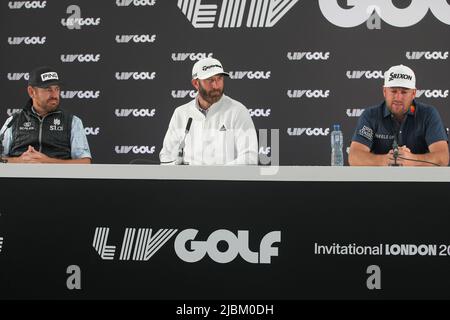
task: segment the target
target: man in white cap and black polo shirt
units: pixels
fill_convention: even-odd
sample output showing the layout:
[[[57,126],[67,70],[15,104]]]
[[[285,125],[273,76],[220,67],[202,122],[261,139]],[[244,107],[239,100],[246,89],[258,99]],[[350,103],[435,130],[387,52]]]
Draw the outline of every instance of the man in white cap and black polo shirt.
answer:
[[[383,103],[365,110],[359,120],[350,146],[349,159],[350,165],[373,166],[386,166],[390,165],[409,166],[448,166],[449,160],[448,137],[438,111],[432,106],[421,103],[415,100],[416,92],[416,80],[414,72],[408,67],[403,65],[398,65],[390,68],[385,74],[383,93],[385,98]]]
[[[195,99],[175,109],[165,136],[162,149],[160,153],[160,160],[162,164],[220,165],[258,165],[258,145],[256,131],[248,110],[244,105],[224,94],[224,76],[228,76],[219,60],[212,58],[206,58],[194,63],[191,82],[198,93]]]
[[[27,90],[30,98],[25,107],[19,112],[8,118],[0,132],[4,134],[3,143],[4,151],[2,155],[3,162],[20,163],[72,163],[87,164],[91,163],[91,154],[82,122],[79,118],[60,109],[60,78],[57,72],[51,67],[43,66],[37,68],[30,73]]]

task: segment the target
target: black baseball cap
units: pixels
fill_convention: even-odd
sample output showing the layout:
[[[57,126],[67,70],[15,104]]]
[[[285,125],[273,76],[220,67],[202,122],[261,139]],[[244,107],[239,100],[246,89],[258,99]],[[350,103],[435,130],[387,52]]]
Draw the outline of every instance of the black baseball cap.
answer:
[[[62,83],[60,78],[58,74],[52,67],[46,66],[41,66],[31,71],[29,76],[28,85],[30,86],[42,88],[46,88],[52,85],[61,85]]]

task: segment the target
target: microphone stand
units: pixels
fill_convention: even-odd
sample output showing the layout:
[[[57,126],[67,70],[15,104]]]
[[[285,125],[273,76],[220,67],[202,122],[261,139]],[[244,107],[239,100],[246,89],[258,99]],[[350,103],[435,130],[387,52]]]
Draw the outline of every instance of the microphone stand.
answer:
[[[398,138],[399,138],[400,123],[399,122],[395,120],[394,116],[391,112],[391,123],[394,133],[392,146],[393,152],[394,163],[389,166],[400,166],[397,162],[397,161],[399,154]]]
[[[176,163],[178,165],[187,165],[189,164],[184,161],[184,151],[185,141],[183,140],[181,145],[180,146]]]
[[[4,132],[0,134],[0,163],[8,163],[6,162],[8,161],[3,158],[4,148],[3,144]]]
[[[398,157],[399,155],[398,144],[396,139],[394,139],[393,146],[393,151],[394,163],[390,165],[393,166],[400,166],[397,162]]]
[[[192,118],[191,116],[188,120],[185,131],[185,134],[181,143],[180,144],[177,159],[175,164],[180,165],[189,165],[189,163],[186,163],[184,160],[184,150],[186,137],[190,130],[190,127],[192,122]]]

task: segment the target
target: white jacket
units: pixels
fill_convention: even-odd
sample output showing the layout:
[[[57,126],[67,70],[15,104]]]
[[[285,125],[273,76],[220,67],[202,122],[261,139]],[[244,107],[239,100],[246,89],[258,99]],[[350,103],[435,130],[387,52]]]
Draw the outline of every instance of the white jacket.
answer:
[[[193,118],[189,133],[186,135],[184,153],[184,162],[193,165],[221,165],[225,164],[252,165],[258,165],[258,145],[255,127],[247,109],[243,104],[223,94],[221,99],[210,107],[206,116],[197,108],[197,98],[175,109],[168,127],[160,154],[160,160],[162,164],[177,161],[180,145],[185,135],[186,126],[189,118]]]

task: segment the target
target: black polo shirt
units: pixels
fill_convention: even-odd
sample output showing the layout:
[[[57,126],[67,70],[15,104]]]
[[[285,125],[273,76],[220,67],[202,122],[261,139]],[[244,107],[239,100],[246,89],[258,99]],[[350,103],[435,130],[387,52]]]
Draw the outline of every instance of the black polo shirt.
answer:
[[[387,154],[392,148],[394,137],[397,133],[398,146],[406,145],[414,154],[423,154],[429,152],[428,146],[435,142],[448,139],[443,123],[437,110],[432,106],[415,101],[401,124],[396,121],[384,102],[379,105],[367,108],[360,117],[355,131],[352,140],[363,144],[369,147],[371,151],[376,154]]]

